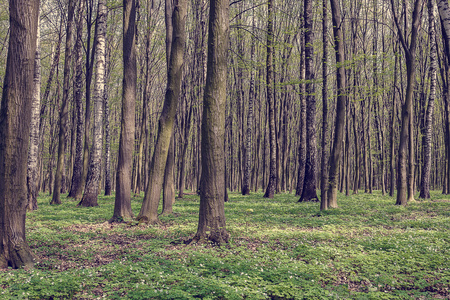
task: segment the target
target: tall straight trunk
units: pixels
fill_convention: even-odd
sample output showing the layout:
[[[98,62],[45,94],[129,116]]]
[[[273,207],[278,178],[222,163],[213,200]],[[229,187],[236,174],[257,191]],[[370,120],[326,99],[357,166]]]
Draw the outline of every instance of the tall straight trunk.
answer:
[[[176,131],[172,130],[172,136],[170,141],[164,173],[163,182],[163,214],[172,214],[172,206],[175,201],[175,188],[174,179],[175,153],[174,136]],[[165,0],[165,11],[166,33],[166,58],[167,74],[169,74],[170,58],[172,49],[173,31],[173,21],[172,17],[173,11],[173,5],[172,0]]]
[[[143,92],[142,109],[142,117],[140,127],[139,141],[137,157],[137,176],[133,192],[138,195],[145,185],[145,171],[146,161],[144,153],[145,144],[148,137],[148,109],[150,96],[151,82],[150,80],[151,78],[150,74],[151,70],[150,62],[151,60],[151,42],[153,30],[150,22],[152,20],[155,8],[154,7],[154,0],[146,2],[148,6],[147,11],[148,11],[147,22],[147,30],[145,40],[146,40],[145,53],[145,83]]]
[[[245,151],[244,164],[244,176],[242,190],[242,195],[249,195],[251,187],[250,186],[251,183],[250,176],[252,165],[252,128],[254,121],[254,109],[255,87],[255,78],[254,69],[251,65],[250,74],[250,81],[249,94],[247,122]],[[255,41],[256,40],[252,39],[250,53],[251,51],[251,62],[254,62],[255,58]],[[254,29],[254,21],[255,19],[253,14],[252,19],[252,29]]]
[[[303,82],[305,79],[305,74],[304,43],[304,39],[301,34],[301,41],[300,43],[302,48],[300,55],[301,59],[300,66],[300,114],[300,126],[299,130],[300,138],[299,136],[298,157],[298,168],[297,173],[296,196],[301,196],[303,192],[305,174],[306,156],[306,108],[305,85]]]
[[[322,44],[323,48],[322,67],[322,79],[323,83],[322,88],[322,136],[321,146],[322,148],[321,159],[322,163],[321,170],[321,201],[320,210],[327,210],[328,208],[327,192],[328,184],[328,155],[327,151],[328,129],[328,95],[327,74],[328,70],[327,66],[328,58],[328,11],[327,4],[328,0],[322,0]]]
[[[90,167],[90,159],[89,155],[91,122],[91,86],[94,62],[94,56],[99,56],[96,50],[98,45],[98,37],[100,20],[97,15],[95,23],[95,31],[94,36],[93,49],[91,49],[91,34],[93,10],[93,1],[84,0],[86,1],[87,18],[86,17],[87,25],[87,35],[86,39],[87,41],[85,67],[86,71],[85,86],[85,109],[84,132],[84,136],[83,157],[81,179],[80,183],[75,191],[74,199],[81,199],[83,195],[83,189],[85,188],[88,171]]]
[[[360,155],[358,130],[357,117],[356,119],[357,111],[357,105],[355,101],[354,103],[352,103],[353,108],[352,113],[353,122],[353,126],[355,149],[354,157],[355,157],[354,173],[354,177],[352,178],[353,186],[353,194],[357,194],[359,189],[359,185],[360,175],[359,171],[360,169]]]
[[[34,82],[31,114],[29,151],[28,154],[27,177],[27,184],[28,210],[32,211],[38,208],[37,198],[39,190],[38,179],[38,153],[39,143],[40,105],[40,100],[41,76],[40,41],[39,18],[38,16],[38,23],[36,43],[36,48],[34,64],[34,73],[33,82]]]
[[[210,7],[207,65],[207,72],[203,106],[202,131],[202,167],[199,218],[197,232],[193,241],[209,240],[215,243],[219,244],[228,242],[229,235],[226,230],[226,226],[224,210],[225,188],[224,149],[225,121],[226,87],[228,38],[229,34],[229,0],[211,0]]]
[[[108,80],[109,76],[108,72],[108,68],[105,68],[105,79],[106,85],[104,91],[103,101],[104,109],[104,127],[105,143],[104,156],[105,160],[104,175],[104,195],[107,196],[111,195],[112,188],[111,175],[111,143],[110,120],[110,113],[109,102],[108,97],[109,99]],[[106,65],[109,66],[109,55],[107,55],[106,61]]]
[[[266,78],[267,100],[268,107],[269,139],[269,180],[264,197],[267,198],[273,198],[277,184],[276,153],[276,139],[275,116],[274,84],[273,79],[273,42],[274,38],[273,31],[273,0],[268,0],[268,12],[267,35],[267,47],[266,70]]]
[[[345,60],[344,55],[344,43],[341,14],[338,0],[330,0],[332,15],[335,53],[338,67],[336,76],[337,82],[337,98],[336,109],[335,130],[333,146],[330,156],[329,182],[328,195],[328,207],[333,208],[337,208],[337,188],[339,176],[339,169],[342,152],[342,145],[345,122],[345,107],[347,99],[346,92],[346,87],[345,68],[343,64]]]
[[[94,96],[94,118],[93,139],[93,143],[90,155],[89,166],[84,193],[82,198],[78,205],[86,207],[98,206],[97,198],[99,193],[98,188],[99,190],[100,173],[102,160],[102,147],[103,135],[102,131],[103,109],[103,103],[105,84],[105,55],[106,45],[105,41],[106,33],[106,15],[107,13],[106,0],[99,0],[98,5],[98,21],[96,52],[96,76]]]
[[[186,8],[187,5],[185,0],[179,0],[174,2],[173,15],[172,14],[173,24],[173,37],[170,58],[170,63],[164,104],[159,121],[158,134],[152,159],[149,172],[149,183],[146,190],[142,206],[139,214],[137,218],[141,222],[152,224],[158,222],[157,212],[160,199],[164,173],[167,159],[170,142],[172,136],[176,111],[181,88],[183,58],[184,52]]]
[[[195,106],[191,103],[189,110],[188,115],[186,119],[184,131],[184,142],[182,146],[182,153],[180,159],[181,159],[180,172],[180,181],[179,185],[178,198],[183,198],[184,194],[184,191],[186,187],[186,164],[187,156],[186,158],[189,142],[189,135],[191,124],[191,120],[192,114],[194,107]]]
[[[306,159],[304,184],[301,197],[300,197],[299,202],[308,201],[318,201],[316,190],[316,179],[317,175],[316,158],[317,149],[316,144],[316,107],[315,90],[313,81],[315,77],[313,65],[313,47],[314,37],[313,33],[312,4],[312,0],[304,0],[304,7],[305,37],[305,69],[306,91],[306,101],[307,105],[306,122]]]
[[[28,205],[26,180],[27,176],[27,157],[30,134],[30,123],[34,84],[37,30],[39,10],[39,1],[20,0],[10,0],[9,11],[10,15],[10,35],[0,112],[0,237],[0,268],[10,267],[15,268],[33,266],[33,257],[25,237],[25,228],[26,210]]]
[[[420,21],[420,13],[423,2],[423,0],[416,0],[414,6],[412,21],[412,28],[411,32],[410,43],[408,44],[399,25],[398,21],[395,14],[395,9],[393,0],[391,0],[392,8],[394,15],[394,20],[396,24],[399,37],[405,53],[407,76],[407,82],[405,102],[402,106],[402,121],[398,154],[397,198],[396,205],[406,205],[408,201],[413,201],[414,199],[413,191],[410,186],[412,181],[408,182],[407,173],[407,152],[408,142],[410,139],[409,134],[414,130],[410,129],[413,113],[413,96],[415,80],[415,57],[417,38]],[[410,157],[410,171],[413,166],[412,162],[414,158]],[[411,149],[410,149],[410,155],[415,152]],[[410,147],[413,147],[412,143],[410,143]]]
[[[65,60],[64,65],[63,96],[60,110],[59,121],[58,150],[57,167],[55,175],[55,179],[52,197],[50,204],[61,204],[60,194],[61,190],[61,186],[64,170],[66,139],[68,115],[68,107],[70,83],[70,73],[72,65],[72,29],[76,0],[69,0],[68,5],[68,14],[66,30]]]
[[[390,134],[390,187],[389,196],[393,197],[395,189],[396,182],[395,181],[395,144],[394,146],[395,138],[395,122],[397,113],[396,108],[397,107],[396,102],[396,96],[397,74],[397,68],[398,56],[395,57],[394,76],[394,84],[392,90],[392,110]]]
[[[121,128],[119,144],[119,152],[117,169],[116,174],[116,188],[114,213],[109,222],[118,222],[132,218],[133,214],[131,207],[131,170],[135,133],[135,112],[136,90],[137,77],[135,29],[136,11],[136,4],[135,0],[124,0],[123,5],[124,9],[123,14],[123,63],[124,67],[123,72],[122,109]]]
[[[75,73],[74,94],[74,98],[76,114],[76,137],[75,154],[73,166],[72,182],[68,197],[74,198],[76,196],[76,192],[81,183],[83,156],[83,112],[82,95],[83,73],[82,66],[83,58],[83,47],[82,43],[83,29],[83,24],[84,0],[80,0],[76,22],[77,33],[74,50],[75,54]]]

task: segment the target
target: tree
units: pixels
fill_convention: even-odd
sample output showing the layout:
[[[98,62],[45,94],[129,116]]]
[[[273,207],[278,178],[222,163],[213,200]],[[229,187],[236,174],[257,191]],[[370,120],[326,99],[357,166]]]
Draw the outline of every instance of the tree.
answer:
[[[73,164],[72,181],[68,197],[75,197],[82,180],[83,170],[83,112],[82,95],[83,73],[83,47],[82,43],[83,31],[83,22],[84,3],[85,1],[81,0],[79,4],[76,20],[76,38],[74,50],[75,75],[74,92],[74,98],[76,114],[75,128],[76,134],[75,151],[75,155]]]
[[[158,222],[157,212],[161,194],[163,179],[174,122],[175,115],[181,88],[182,69],[184,52],[186,8],[187,5],[185,0],[176,0],[174,4],[172,19],[173,19],[173,35],[167,84],[163,109],[159,120],[158,135],[149,171],[149,183],[147,186],[142,206],[139,214],[137,218],[139,221],[152,224]]]
[[[306,91],[307,112],[306,115],[306,159],[304,180],[304,184],[299,202],[308,201],[318,201],[316,190],[316,178],[317,174],[316,167],[316,103],[314,85],[313,81],[315,77],[313,66],[314,51],[313,46],[313,40],[314,36],[313,31],[312,0],[304,0],[305,42],[305,69]]]
[[[399,38],[405,54],[407,74],[407,85],[406,89],[405,102],[402,106],[401,128],[398,155],[397,198],[396,205],[406,205],[408,201],[414,201],[414,196],[413,189],[411,185],[413,185],[413,180],[407,181],[407,153],[408,141],[412,136],[413,96],[415,81],[415,58],[417,38],[421,15],[421,8],[423,4],[423,0],[415,0],[412,21],[411,35],[409,43],[403,33],[396,15],[394,0],[391,0],[392,11]],[[413,169],[413,150],[412,152],[413,143],[410,142],[410,163],[409,161],[410,177],[414,176]]]
[[[30,143],[28,155],[27,180],[28,210],[34,210],[38,208],[37,199],[39,190],[38,183],[38,157],[39,141],[40,111],[41,67],[41,60],[40,41],[39,18],[38,16],[37,41],[35,57],[34,76],[34,86],[31,117],[30,130]]]
[[[255,84],[255,79],[254,68],[251,64],[250,71],[250,78],[249,99],[249,103],[247,119],[246,141],[245,146],[244,169],[244,177],[242,189],[242,195],[250,195],[250,180],[252,164],[251,157],[252,159],[252,128],[254,120],[254,112]],[[250,60],[252,64],[255,60],[255,39],[253,38],[251,42],[251,56]],[[255,18],[253,14],[252,19],[252,30],[255,26]]]
[[[268,118],[269,128],[269,180],[264,197],[267,198],[273,198],[277,184],[276,155],[276,140],[275,117],[274,83],[273,76],[273,44],[274,40],[273,29],[273,0],[268,0],[267,33],[267,43],[266,74],[267,101],[269,114]]]
[[[431,149],[432,133],[434,102],[436,95],[436,84],[437,78],[436,74],[437,70],[437,55],[436,38],[435,27],[434,6],[432,0],[428,0],[428,16],[429,26],[428,30],[429,34],[430,50],[430,65],[429,69],[430,87],[429,97],[425,120],[425,134],[423,137],[423,167],[420,190],[420,198],[430,198],[430,187],[431,165]]]
[[[329,184],[327,197],[328,199],[328,207],[333,208],[337,208],[337,188],[339,177],[339,169],[341,158],[344,133],[345,119],[345,107],[347,100],[346,79],[344,61],[345,61],[344,50],[344,38],[343,34],[341,13],[338,0],[330,0],[332,15],[334,42],[337,70],[336,78],[337,84],[337,99],[336,108],[335,129],[333,145],[330,155]]]
[[[165,168],[164,172],[163,185],[163,205],[162,214],[172,214],[172,207],[175,200],[174,172],[175,156],[175,140],[174,136],[176,131],[172,130],[172,135],[169,146]],[[170,60],[172,44],[173,34],[173,22],[172,18],[173,10],[173,5],[172,0],[165,0],[165,11],[166,33],[166,56],[167,74],[169,74]]]
[[[121,126],[119,146],[118,163],[116,174],[116,183],[115,204],[113,216],[109,222],[122,221],[133,217],[131,206],[131,171],[135,132],[135,109],[137,76],[135,35],[136,4],[135,0],[124,0],[123,5],[124,9],[123,14],[123,77],[122,104],[122,111]]]
[[[72,65],[72,28],[74,13],[76,2],[75,0],[69,0],[68,5],[68,14],[66,30],[66,44],[65,51],[64,74],[63,93],[63,97],[60,109],[59,126],[59,135],[57,167],[55,177],[54,187],[52,197],[50,204],[61,204],[60,194],[61,190],[61,185],[64,169],[64,163],[66,143],[66,139],[68,115],[68,103],[70,83],[70,72]]]
[[[227,59],[229,28],[229,0],[211,0],[208,34],[207,75],[203,102],[202,135],[201,151],[202,155],[202,169],[200,193],[200,200],[199,219],[197,231],[192,241],[209,240],[217,244],[228,243],[229,234],[226,229],[226,223],[224,209],[225,187],[224,152],[225,118]]]
[[[322,39],[323,47],[322,70],[322,79],[323,83],[322,92],[322,115],[322,139],[321,143],[322,151],[321,156],[322,154],[321,183],[321,201],[320,210],[327,210],[328,208],[327,192],[328,186],[327,187],[328,177],[328,157],[327,152],[328,126],[328,93],[327,78],[328,69],[327,65],[328,55],[328,11],[327,4],[328,0],[322,0]]]
[[[10,34],[6,67],[6,73],[4,79],[0,116],[0,237],[0,269],[9,266],[16,268],[33,266],[33,257],[25,237],[25,219],[28,202],[26,182],[27,170],[27,158],[30,129],[30,123],[23,120],[30,120],[34,85],[33,79],[36,45],[39,8],[40,1],[18,0],[10,0]]]
[[[106,45],[105,41],[106,31],[106,19],[107,9],[105,0],[99,0],[98,5],[98,28],[96,50],[96,76],[94,96],[94,119],[93,140],[93,144],[90,155],[89,166],[84,193],[82,198],[78,205],[86,207],[98,206],[97,198],[99,193],[99,187],[100,173],[102,158],[102,146],[103,136],[102,131],[103,109],[103,103],[105,84],[105,53]]]

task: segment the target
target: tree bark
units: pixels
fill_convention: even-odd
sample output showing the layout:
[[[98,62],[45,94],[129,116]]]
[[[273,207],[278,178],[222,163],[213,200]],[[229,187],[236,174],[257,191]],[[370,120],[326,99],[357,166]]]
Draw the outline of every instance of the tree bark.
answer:
[[[67,127],[68,115],[68,106],[70,83],[70,73],[72,66],[72,29],[76,0],[68,0],[68,13],[66,31],[66,39],[65,54],[63,88],[63,96],[60,111],[59,119],[58,152],[57,165],[53,190],[51,204],[61,204],[60,195],[64,169]]]
[[[420,198],[426,199],[430,198],[430,187],[431,165],[432,130],[433,120],[434,102],[436,95],[436,84],[437,78],[436,74],[437,70],[437,50],[436,43],[435,20],[433,0],[428,0],[429,42],[430,40],[430,64],[429,68],[430,88],[428,104],[425,119],[425,134],[423,138],[423,168],[421,182]]]
[[[131,207],[131,170],[135,133],[135,114],[136,88],[137,78],[135,29],[136,11],[136,4],[135,0],[124,0],[123,5],[124,9],[123,14],[123,65],[124,63],[123,76],[122,109],[121,128],[119,146],[118,164],[116,174],[116,188],[114,213],[109,222],[120,222],[132,218],[133,214]]]
[[[39,9],[39,1],[17,0],[10,0],[9,10],[10,14],[10,34],[0,113],[0,240],[0,269],[9,266],[15,268],[33,266],[33,257],[25,237],[25,226],[26,210],[28,205],[26,180],[27,176],[27,157],[31,123],[23,120],[30,120],[34,86],[33,76],[34,70]]]
[[[275,116],[274,84],[273,79],[273,42],[274,38],[273,31],[273,0],[268,0],[268,12],[267,35],[267,48],[266,71],[266,78],[267,100],[268,108],[269,112],[268,116],[269,130],[269,179],[264,198],[273,198],[275,193],[278,177],[277,179],[276,156],[276,139]]]
[[[247,122],[245,151],[244,164],[244,173],[242,191],[242,195],[249,195],[250,193],[251,176],[252,162],[252,128],[254,121],[254,109],[255,87],[255,77],[253,64],[250,69],[250,80],[248,108]],[[250,48],[251,56],[250,61],[253,62],[255,61],[255,39],[252,39],[251,44],[251,50]],[[252,29],[254,29],[254,14],[252,17]]]
[[[77,19],[76,21],[77,33],[74,51],[75,51],[75,74],[74,95],[74,99],[76,110],[76,144],[71,187],[69,192],[68,197],[75,198],[78,188],[81,184],[83,168],[83,125],[84,127],[83,112],[82,94],[83,74],[82,65],[83,59],[83,47],[82,43],[83,29],[83,25],[84,1],[81,0],[79,4]]]
[[[316,107],[315,90],[313,81],[315,77],[313,65],[314,51],[313,46],[314,38],[313,31],[312,0],[304,0],[304,6],[305,36],[305,68],[306,90],[306,101],[307,105],[306,122],[306,159],[304,184],[301,197],[300,197],[299,202],[308,201],[318,201],[316,190],[316,179],[317,175],[316,166],[316,155],[317,151],[316,142]]]
[[[90,160],[89,149],[90,145],[91,115],[91,86],[94,62],[94,55],[99,56],[96,50],[98,45],[98,36],[100,20],[98,16],[95,22],[95,28],[93,48],[91,52],[91,34],[93,10],[93,1],[86,1],[87,19],[86,17],[87,27],[87,36],[86,38],[87,42],[85,67],[86,71],[85,90],[85,110],[84,133],[83,157],[81,179],[80,183],[75,191],[74,199],[81,199],[83,195],[83,190],[86,185],[88,170],[90,167]]]
[[[328,155],[327,151],[328,129],[328,93],[327,76],[328,70],[327,66],[328,56],[328,15],[327,0],[322,0],[322,44],[323,48],[322,67],[322,79],[323,83],[322,92],[322,138],[321,145],[322,149],[321,184],[321,201],[320,210],[327,210],[328,208],[327,192],[328,186]]]
[[[224,152],[225,118],[227,63],[227,58],[229,27],[229,0],[210,0],[210,7],[206,84],[204,93],[202,127],[202,142],[201,146],[202,158],[202,169],[200,195],[200,204],[198,228],[193,241],[199,241],[207,239],[218,244],[227,243],[229,236],[226,227],[224,209],[225,187]]]
[[[105,41],[106,33],[106,15],[107,13],[106,0],[99,0],[98,5],[98,28],[96,50],[96,77],[94,95],[94,118],[93,143],[90,155],[89,166],[84,193],[82,198],[78,205],[86,207],[98,206],[97,198],[99,193],[99,185],[102,156],[102,147],[103,135],[102,131],[103,109],[103,101],[105,85],[105,53],[106,45]]]
[[[40,140],[39,140],[40,112],[40,100],[41,76],[40,41],[39,18],[38,16],[38,25],[37,31],[35,60],[34,71],[34,79],[33,96],[31,105],[32,107],[30,129],[30,143],[28,155],[27,176],[27,186],[28,210],[32,211],[38,209],[37,197],[39,192],[38,158],[38,151]]]
[[[401,43],[404,49],[406,62],[407,74],[407,82],[405,103],[402,106],[402,121],[398,154],[397,198],[396,205],[406,205],[408,201],[413,201],[414,199],[413,191],[408,187],[411,185],[411,181],[408,182],[407,173],[407,150],[409,138],[412,114],[413,112],[413,96],[415,80],[415,57],[418,29],[420,22],[420,13],[423,0],[416,0],[414,6],[412,21],[412,26],[410,42],[408,45],[399,26],[398,21],[395,14],[395,10],[393,0],[391,0],[392,8],[396,25]],[[413,168],[410,158],[410,169]],[[412,143],[410,143],[410,147],[413,147]],[[413,153],[410,149],[410,154]]]
[[[339,168],[341,159],[344,134],[345,120],[345,108],[347,97],[345,68],[343,64],[345,60],[344,55],[344,42],[341,14],[338,0],[330,0],[332,14],[334,41],[334,45],[336,58],[336,62],[338,66],[336,77],[337,81],[337,99],[336,108],[335,129],[333,147],[330,156],[329,183],[327,198],[328,196],[328,207],[333,208],[337,208],[337,189],[339,177]]]
[[[175,138],[173,133],[169,147],[164,175],[163,190],[163,205],[162,214],[169,215],[173,213],[173,204],[175,201],[175,190],[174,177],[175,155]]]
[[[149,171],[149,183],[146,190],[142,206],[139,214],[137,218],[141,222],[152,224],[158,222],[157,212],[160,200],[164,174],[168,153],[170,142],[172,135],[175,115],[181,88],[183,58],[184,52],[186,8],[187,5],[185,0],[179,0],[174,2],[173,17],[173,37],[170,58],[170,63],[164,104],[159,121],[158,131],[158,135]]]

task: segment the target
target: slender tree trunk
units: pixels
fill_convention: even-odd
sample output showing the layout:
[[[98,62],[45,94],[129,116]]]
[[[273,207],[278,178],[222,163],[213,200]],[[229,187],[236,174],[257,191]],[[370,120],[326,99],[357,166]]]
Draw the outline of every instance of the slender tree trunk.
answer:
[[[72,182],[68,197],[74,198],[76,196],[76,192],[81,184],[81,180],[83,168],[83,112],[82,95],[83,73],[82,66],[83,56],[83,47],[82,43],[83,29],[83,24],[84,0],[80,0],[79,3],[78,13],[76,23],[77,33],[74,51],[75,51],[75,74],[74,95],[74,99],[76,110],[76,138],[75,155],[73,169]]]
[[[112,188],[111,175],[111,143],[110,120],[110,112],[108,95],[109,91],[108,86],[108,79],[109,75],[108,72],[108,68],[105,68],[105,79],[106,85],[104,91],[103,101],[104,107],[104,124],[105,146],[105,155],[104,153],[105,161],[105,167],[104,172],[105,176],[104,181],[104,195],[107,196],[111,195]],[[106,63],[107,67],[109,64],[109,56],[107,53]]]
[[[158,135],[149,172],[149,183],[146,190],[142,206],[137,219],[141,222],[152,224],[158,222],[157,212],[160,200],[163,181],[163,177],[167,159],[170,142],[172,135],[174,120],[181,88],[183,58],[184,52],[186,10],[187,3],[183,0],[179,0],[174,2],[173,16],[173,36],[170,60],[170,64],[164,104],[159,121],[158,131]]]
[[[33,83],[34,81],[32,104],[30,130],[30,143],[28,155],[27,182],[28,210],[32,211],[38,208],[37,198],[39,190],[38,179],[38,151],[40,140],[39,142],[40,106],[40,100],[41,76],[40,41],[39,18],[38,16],[38,23],[36,45],[34,72]]]
[[[254,69],[251,65],[250,74],[249,101],[248,113],[247,118],[246,141],[245,148],[246,146],[244,161],[244,177],[242,189],[242,195],[249,195],[251,187],[250,175],[252,166],[252,128],[254,120],[254,112],[255,84],[255,78]],[[255,42],[254,37],[251,42],[251,58],[251,62],[255,62]],[[252,29],[254,29],[254,14],[252,17]]]
[[[397,74],[397,68],[398,56],[395,57],[394,78],[394,84],[392,90],[392,110],[390,134],[390,190],[389,194],[392,198],[394,195],[396,181],[395,183],[395,142],[395,122],[397,113],[396,106],[397,108],[396,100],[396,96]]]
[[[93,9],[93,2],[86,0],[87,19],[86,17],[87,25],[87,35],[86,39],[87,41],[85,69],[86,67],[85,94],[86,99],[85,104],[84,138],[83,155],[83,161],[81,177],[81,181],[75,192],[74,199],[81,199],[83,195],[83,189],[85,188],[88,171],[90,167],[90,153],[89,149],[90,145],[91,115],[91,86],[94,62],[94,55],[98,57],[101,56],[97,52],[99,27],[100,19],[98,16],[95,22],[95,28],[93,48],[91,53],[91,34]]]
[[[328,207],[333,208],[337,208],[337,188],[339,176],[339,169],[342,152],[342,144],[344,135],[345,117],[345,107],[347,99],[346,92],[346,86],[345,69],[343,64],[345,60],[344,55],[343,32],[341,14],[338,0],[330,0],[332,15],[334,40],[336,60],[338,67],[336,76],[337,78],[337,98],[336,109],[335,130],[333,146],[330,156],[329,182],[328,195]]]
[[[172,206],[175,201],[174,171],[175,156],[174,139],[175,132],[176,131],[172,130],[172,136],[170,140],[165,168],[164,172],[163,187],[163,214],[172,214]],[[170,58],[172,49],[173,31],[173,21],[172,17],[173,11],[173,5],[172,0],[165,0],[165,11],[166,33],[166,57],[167,73],[169,77]]]
[[[99,193],[99,186],[102,157],[102,146],[103,136],[102,132],[103,108],[103,101],[105,85],[105,54],[106,46],[105,42],[106,32],[106,15],[107,13],[106,0],[99,0],[98,5],[98,28],[96,50],[96,78],[94,96],[94,119],[93,140],[93,144],[90,155],[89,166],[84,193],[82,198],[78,205],[86,207],[98,206],[97,198]]]
[[[33,266],[33,257],[25,237],[25,226],[26,210],[28,205],[27,194],[27,157],[30,132],[30,122],[33,97],[36,48],[37,31],[40,1],[16,0],[10,0],[9,10],[10,14],[10,34],[0,113],[0,237],[0,268],[10,267],[15,268]]]
[[[228,42],[229,30],[229,0],[211,0],[210,5],[207,66],[207,72],[203,108],[202,131],[202,169],[200,203],[198,229],[193,241],[198,241],[206,239],[218,244],[227,243],[229,236],[226,227],[224,208],[225,189],[224,150],[225,120],[226,88]]]
[[[75,0],[69,0],[68,5],[68,15],[66,31],[66,42],[65,53],[64,72],[63,93],[63,97],[60,109],[59,122],[59,134],[57,166],[52,197],[50,204],[61,204],[60,193],[64,170],[66,139],[68,115],[68,107],[70,83],[70,72],[72,65],[72,30],[73,20],[76,2]]]
[[[328,93],[327,76],[328,70],[327,66],[328,58],[328,11],[327,4],[328,0],[322,0],[322,44],[323,48],[322,67],[322,79],[323,83],[322,92],[322,138],[321,145],[322,149],[321,184],[321,201],[320,210],[327,210],[328,208],[327,192],[328,186],[328,155],[327,151],[328,129]]]
[[[305,73],[304,44],[304,40],[301,35],[301,41],[300,43],[302,48],[300,55],[301,58],[300,67],[300,123],[299,133],[300,133],[299,139],[298,154],[298,169],[297,173],[296,196],[301,196],[303,192],[304,182],[305,176],[306,154],[306,105],[305,88],[305,84],[301,81],[305,81]]]
[[[269,112],[269,151],[270,151],[269,158],[269,180],[264,197],[267,198],[273,198],[277,184],[276,153],[276,139],[275,116],[275,107],[273,79],[273,38],[274,40],[273,31],[273,0],[268,0],[268,14],[267,37],[267,49],[266,70],[267,100]]]
[[[313,47],[314,37],[313,33],[312,4],[312,0],[304,0],[304,6],[305,36],[305,68],[306,90],[307,113],[306,116],[306,159],[304,185],[299,202],[308,201],[318,201],[316,190],[316,179],[317,175],[316,158],[317,149],[316,144],[316,107],[315,90],[313,81],[315,77],[313,66]]]
[[[410,180],[408,183],[407,172],[407,144],[409,140],[410,127],[413,114],[413,96],[415,80],[415,55],[417,38],[420,21],[420,13],[423,2],[422,0],[415,0],[412,22],[412,29],[411,33],[410,44],[408,45],[399,26],[398,21],[395,15],[395,10],[393,0],[391,0],[392,10],[394,14],[394,18],[398,31],[399,36],[405,53],[407,73],[407,83],[405,103],[402,106],[402,122],[398,155],[397,198],[396,205],[406,205],[408,201],[414,200],[413,190],[407,186],[412,184]],[[414,167],[412,163],[414,158],[410,158],[410,170]],[[410,155],[414,152],[410,149]],[[410,147],[413,147],[412,143],[410,143]]]
[[[133,214],[131,207],[131,171],[135,132],[135,112],[136,90],[137,76],[135,35],[136,5],[135,0],[124,0],[123,5],[124,9],[123,14],[123,65],[124,63],[123,76],[122,109],[121,130],[120,134],[118,164],[116,174],[116,183],[115,204],[113,217],[108,222],[120,222],[132,218]]]

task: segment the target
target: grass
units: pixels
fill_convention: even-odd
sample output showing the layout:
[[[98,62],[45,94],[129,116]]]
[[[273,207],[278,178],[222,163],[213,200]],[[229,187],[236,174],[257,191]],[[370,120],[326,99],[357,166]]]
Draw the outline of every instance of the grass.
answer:
[[[36,256],[36,267],[31,270],[0,270],[0,299],[195,299],[449,299],[450,292],[450,197],[434,192],[431,200],[414,202],[406,207],[394,206],[395,200],[376,192],[371,195],[362,193],[347,197],[339,195],[339,209],[320,212],[317,203],[296,203],[297,197],[287,194],[276,195],[274,199],[263,199],[261,192],[246,197],[230,192],[230,202],[226,203],[227,229],[231,235],[230,244],[220,247],[205,245],[188,246],[183,243],[194,235],[197,227],[199,199],[197,195],[188,195],[174,205],[174,215],[161,217],[162,223],[156,226],[129,226],[125,224],[111,225],[107,223],[113,212],[114,197],[99,197],[99,208],[76,208],[76,202],[63,198],[61,206],[49,206],[50,197],[42,196],[38,199],[40,209],[27,215],[27,239]],[[133,210],[137,215],[143,196],[133,198]]]

